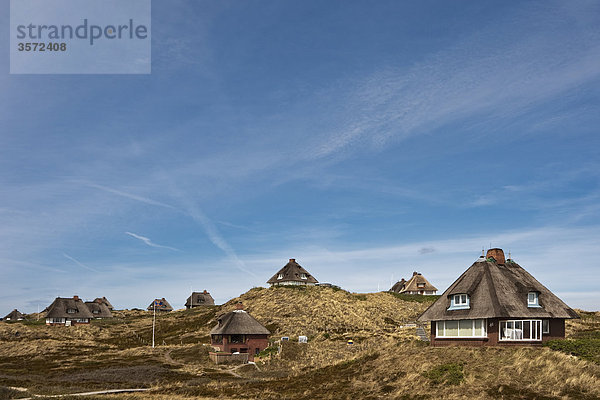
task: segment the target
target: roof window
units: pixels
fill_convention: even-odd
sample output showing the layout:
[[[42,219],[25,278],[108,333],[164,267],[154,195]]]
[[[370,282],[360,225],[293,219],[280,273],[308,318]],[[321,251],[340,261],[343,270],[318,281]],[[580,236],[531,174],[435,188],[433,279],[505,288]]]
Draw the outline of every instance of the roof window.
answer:
[[[278,274],[277,278],[278,280],[283,279],[283,274],[279,273],[281,274]]]
[[[540,307],[539,302],[539,293],[537,292],[529,292],[528,294],[527,301],[528,307],[534,307],[532,308],[539,307]]]
[[[456,294],[451,296],[451,303],[449,308],[447,309],[450,310],[469,309],[470,307],[470,298],[468,294]]]

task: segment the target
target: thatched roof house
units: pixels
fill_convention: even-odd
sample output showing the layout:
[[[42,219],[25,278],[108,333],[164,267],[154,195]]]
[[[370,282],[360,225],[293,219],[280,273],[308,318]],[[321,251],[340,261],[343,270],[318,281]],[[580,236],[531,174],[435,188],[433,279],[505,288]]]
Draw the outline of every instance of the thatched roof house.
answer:
[[[93,301],[96,302],[98,302],[99,301],[105,304],[109,310],[109,311],[113,311],[114,309],[114,308],[110,302],[108,301],[106,297],[101,297],[103,298],[97,298]]]
[[[289,262],[267,281],[271,286],[278,285],[314,285],[318,282],[310,273],[297,263],[295,259],[289,259]]]
[[[114,318],[110,310],[106,304],[99,298],[94,301],[84,302],[95,319]]]
[[[57,297],[49,307],[46,316],[46,325],[68,325],[89,323],[93,316],[83,301],[77,296],[73,296],[73,298],[63,298]]]
[[[16,309],[14,309],[14,310],[4,317],[3,320],[8,321],[17,321],[24,320],[25,318],[23,314]]]
[[[565,338],[564,319],[578,318],[577,313],[568,306],[512,259],[505,260],[502,249],[489,249],[485,258],[481,257],[454,282],[433,305],[428,308],[418,319],[422,322],[431,321],[431,336],[433,345],[453,345],[463,343],[481,345],[489,345],[523,343],[538,344],[550,339]]]
[[[150,304],[147,308],[147,310],[153,311],[155,309],[156,311],[169,312],[174,310],[167,300],[164,297],[160,299],[156,299],[152,302]]]
[[[391,287],[390,291],[398,293],[410,294],[431,295],[435,295],[437,292],[437,288],[430,283],[422,274],[415,271],[412,276],[407,282],[403,279]]]
[[[257,355],[268,346],[268,338],[270,331],[243,309],[243,305],[238,303],[235,310],[217,318],[217,324],[211,331],[211,344],[217,351],[231,353],[248,353],[248,359],[252,361],[254,355]]]
[[[214,300],[208,291],[204,290],[203,292],[193,292],[187,299],[185,305],[187,309],[202,306],[216,305],[215,304]]]

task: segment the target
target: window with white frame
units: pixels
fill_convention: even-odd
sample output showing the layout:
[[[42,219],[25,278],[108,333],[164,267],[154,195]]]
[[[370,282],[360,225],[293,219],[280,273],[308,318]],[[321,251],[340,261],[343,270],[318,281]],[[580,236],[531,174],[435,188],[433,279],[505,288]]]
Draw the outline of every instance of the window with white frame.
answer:
[[[484,319],[477,319],[473,320],[440,321],[436,322],[436,337],[441,338],[460,338],[483,337],[487,337],[486,322]]]
[[[542,320],[508,320],[506,321],[500,321],[500,341],[542,341]]]
[[[304,273],[302,273],[300,277],[302,279],[307,279],[307,275]]]
[[[550,332],[550,321],[548,320],[542,320],[542,333],[545,334],[549,334]]]
[[[470,299],[468,294],[456,294],[451,296],[451,303],[449,308],[447,309],[450,310],[465,309],[469,309],[470,307]]]
[[[72,308],[67,308],[66,312],[70,314],[73,314],[77,312],[77,310]]]
[[[419,288],[423,288],[425,287],[425,283],[417,283],[417,287]]]
[[[527,300],[528,302],[528,307],[540,307],[539,302],[539,293],[537,292],[530,292],[529,291]]]
[[[283,279],[283,274],[278,274],[277,280],[278,279],[280,279],[278,280]]]

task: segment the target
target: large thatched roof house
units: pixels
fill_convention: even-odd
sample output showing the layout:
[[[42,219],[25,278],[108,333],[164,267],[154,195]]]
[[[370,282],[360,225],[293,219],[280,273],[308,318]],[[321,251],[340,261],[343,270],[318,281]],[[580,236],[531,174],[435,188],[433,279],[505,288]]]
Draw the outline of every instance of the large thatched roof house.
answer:
[[[568,306],[518,264],[511,259],[506,260],[502,249],[489,249],[485,258],[483,255],[453,283],[434,304],[429,307],[418,319],[422,322],[431,321],[431,344],[436,346],[464,344],[476,345],[540,344],[550,339],[565,338],[565,319],[578,318],[577,313]]]
[[[253,360],[254,355],[257,355],[268,346],[268,337],[271,332],[244,310],[242,304],[238,303],[235,310],[217,318],[217,324],[211,331],[211,344],[217,351],[231,353],[247,353],[249,362]]]
[[[77,296],[73,296],[73,298],[63,298],[57,297],[49,307],[46,316],[46,325],[64,325],[85,324],[89,323],[93,316],[83,301]]]
[[[430,283],[422,274],[415,271],[410,279],[406,281],[402,279],[393,285],[390,291],[398,293],[410,294],[429,295],[435,295],[437,292],[437,288]]]
[[[101,297],[94,299],[94,302],[99,302],[104,303],[111,312],[115,309],[114,308],[110,302],[108,301],[106,297]]]
[[[289,262],[267,281],[271,286],[280,285],[314,285],[318,282],[310,273],[297,263],[295,259],[289,259]]]
[[[193,292],[187,299],[185,305],[187,309],[202,306],[216,305],[215,304],[214,300],[208,291],[204,290],[203,292]]]
[[[16,309],[14,309],[14,310],[4,317],[3,320],[8,321],[17,321],[24,320],[25,318],[23,314]]]
[[[153,311],[153,310],[157,311],[166,312],[174,311],[172,307],[167,300],[164,297],[160,299],[156,299],[152,302],[150,304],[147,308],[147,310]]]
[[[89,310],[92,314],[94,319],[114,318],[110,310],[106,304],[102,301],[103,300],[99,298],[93,301],[85,302],[85,304]]]

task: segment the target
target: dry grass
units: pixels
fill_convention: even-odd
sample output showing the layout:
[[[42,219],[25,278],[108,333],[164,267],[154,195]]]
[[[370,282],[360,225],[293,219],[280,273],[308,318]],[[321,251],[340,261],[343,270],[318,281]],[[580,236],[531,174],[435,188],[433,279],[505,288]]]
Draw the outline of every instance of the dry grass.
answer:
[[[118,312],[114,320],[96,321],[88,326],[54,327],[32,324],[0,324],[0,396],[11,391],[3,388],[14,386],[28,388],[27,394],[53,394],[128,387],[154,388],[151,392],[86,397],[108,399],[214,399],[218,398],[305,399],[429,399],[496,398],[515,399],[600,399],[600,365],[547,348],[432,348],[415,339],[415,328],[400,328],[399,325],[414,320],[432,301],[417,302],[384,293],[358,295],[339,290],[316,288],[256,288],[224,305],[158,315],[157,349],[149,347],[152,314],[141,311]],[[284,343],[280,354],[262,360],[259,371],[250,365],[234,371],[242,377],[233,376],[224,366],[216,366],[209,361],[206,343],[216,315],[232,309],[240,299],[254,316],[273,330],[276,336],[290,336],[292,341]],[[568,336],[579,340],[597,337],[600,327],[600,313],[583,313],[583,319],[567,323]],[[305,345],[292,340],[303,334],[312,339]],[[355,345],[346,345],[347,338],[354,339]]]

